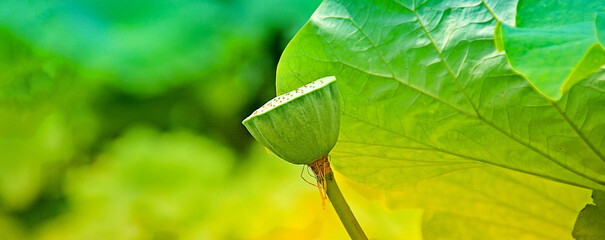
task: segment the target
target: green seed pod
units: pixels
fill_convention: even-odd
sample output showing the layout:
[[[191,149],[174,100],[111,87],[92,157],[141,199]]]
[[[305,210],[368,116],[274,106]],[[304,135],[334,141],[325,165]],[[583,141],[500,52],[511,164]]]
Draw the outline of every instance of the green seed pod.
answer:
[[[319,158],[328,154],[337,142],[340,124],[340,98],[335,76],[330,76],[312,82],[297,89],[274,98],[258,109],[242,122],[254,138],[282,159],[295,164],[308,164]]]

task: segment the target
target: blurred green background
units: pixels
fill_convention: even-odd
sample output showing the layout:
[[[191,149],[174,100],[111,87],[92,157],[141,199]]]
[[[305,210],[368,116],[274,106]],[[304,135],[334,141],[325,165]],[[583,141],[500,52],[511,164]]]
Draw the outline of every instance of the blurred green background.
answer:
[[[279,57],[287,43],[302,26],[319,4],[319,0],[227,0],[219,1],[197,0],[173,1],[64,0],[2,0],[0,4],[0,239],[346,239],[347,235],[331,209],[322,209],[318,190],[300,179],[300,167],[288,164],[269,154],[253,140],[241,124],[242,119],[275,95],[274,76]],[[382,205],[362,198],[344,179],[344,190],[369,235],[387,239],[404,234],[418,238],[421,229],[412,223],[419,221],[421,213],[412,211],[387,212]]]

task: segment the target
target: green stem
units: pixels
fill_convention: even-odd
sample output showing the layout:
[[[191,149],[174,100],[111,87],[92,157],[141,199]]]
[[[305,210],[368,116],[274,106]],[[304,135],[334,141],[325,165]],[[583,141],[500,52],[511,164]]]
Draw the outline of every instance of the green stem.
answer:
[[[355,217],[348,205],[341,192],[336,182],[332,171],[324,175],[327,187],[326,191],[328,197],[350,237],[354,240],[366,240],[368,239]]]

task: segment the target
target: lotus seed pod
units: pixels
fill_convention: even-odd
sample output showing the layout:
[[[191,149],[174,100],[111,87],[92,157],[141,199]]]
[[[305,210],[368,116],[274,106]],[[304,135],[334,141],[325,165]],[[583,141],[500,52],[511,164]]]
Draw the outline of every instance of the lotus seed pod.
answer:
[[[340,124],[340,98],[335,76],[330,76],[312,82],[297,89],[274,98],[258,109],[242,122],[254,138],[279,157],[294,164],[307,164],[329,153],[337,142]]]

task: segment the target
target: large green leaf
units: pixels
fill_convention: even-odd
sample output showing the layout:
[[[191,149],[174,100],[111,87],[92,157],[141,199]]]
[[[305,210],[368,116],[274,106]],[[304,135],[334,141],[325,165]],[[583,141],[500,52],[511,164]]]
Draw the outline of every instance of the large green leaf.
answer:
[[[439,216],[447,217],[442,208],[467,210],[466,217],[489,215],[493,205],[510,202],[520,212],[527,208],[537,215],[556,209],[567,213],[541,218],[545,222],[557,225],[569,233],[558,237],[532,228],[536,237],[544,234],[556,238],[569,238],[575,215],[587,201],[588,191],[550,181],[594,189],[605,189],[605,121],[605,95],[605,74],[602,70],[573,86],[560,100],[555,102],[536,91],[526,79],[512,69],[504,54],[496,50],[493,35],[498,18],[507,24],[516,3],[500,1],[346,1],[326,0],[287,47],[278,66],[277,81],[278,93],[286,92],[323,76],[336,75],[343,99],[341,133],[339,142],[333,152],[333,165],[337,171],[357,182],[387,190],[400,191],[407,189],[440,193],[433,196],[444,199],[437,204],[419,200],[417,205],[440,212]],[[562,201],[557,206],[534,204],[533,196],[542,196],[549,201]],[[453,181],[462,188],[480,188],[472,194],[448,187]],[[481,205],[474,195],[482,195],[490,205]],[[433,180],[443,184],[430,187],[422,184]],[[515,219],[522,225],[532,224],[524,219]],[[464,204],[455,205],[453,199],[459,199]],[[576,195],[560,199],[559,195]],[[508,216],[510,209],[501,214]],[[514,227],[503,225],[507,230]]]
[[[502,25],[502,37],[506,53],[514,69],[525,75],[534,86],[545,95],[556,100],[574,84],[592,74],[605,64],[605,50],[597,39],[598,31],[595,27],[595,18],[598,12],[605,11],[605,2],[601,1],[555,0],[540,1],[536,0],[521,0],[519,2],[515,28],[506,24]]]

